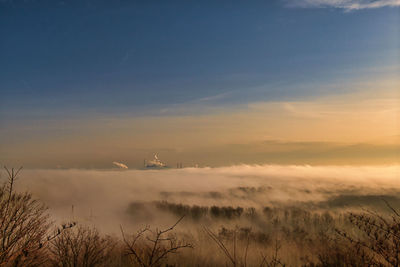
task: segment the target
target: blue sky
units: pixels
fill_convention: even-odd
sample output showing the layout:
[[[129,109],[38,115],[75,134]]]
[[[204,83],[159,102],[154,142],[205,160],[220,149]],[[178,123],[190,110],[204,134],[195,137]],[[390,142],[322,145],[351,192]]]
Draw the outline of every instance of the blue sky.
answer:
[[[140,1],[84,1],[52,3],[48,1],[34,1],[22,4],[5,2],[1,4],[0,34],[4,37],[0,44],[0,76],[4,107],[1,112],[7,117],[7,110],[53,111],[63,113],[74,110],[94,109],[106,112],[114,112],[119,110],[144,109],[149,105],[166,106],[238,91],[237,96],[221,97],[217,104],[231,104],[262,99],[269,100],[306,97],[332,93],[331,89],[319,85],[371,75],[371,71],[379,75],[379,68],[398,66],[398,38],[399,8],[389,7],[349,11],[339,8],[309,8],[289,7],[285,1],[255,1],[250,4],[239,1],[156,1],[151,4]]]
[[[332,95],[358,93],[365,88],[355,84],[397,79],[399,68],[399,0],[330,0],[216,1],[70,1],[23,1],[1,0],[0,5],[0,125],[4,145],[11,136],[25,138],[35,135],[54,136],[65,130],[63,121],[73,120],[74,136],[78,136],[83,117],[94,118],[128,116],[133,119],[148,116],[206,115],[216,109],[242,110],[256,102],[306,101]],[[51,131],[41,126],[31,126],[21,132],[21,125],[35,125],[44,120],[56,120]]]

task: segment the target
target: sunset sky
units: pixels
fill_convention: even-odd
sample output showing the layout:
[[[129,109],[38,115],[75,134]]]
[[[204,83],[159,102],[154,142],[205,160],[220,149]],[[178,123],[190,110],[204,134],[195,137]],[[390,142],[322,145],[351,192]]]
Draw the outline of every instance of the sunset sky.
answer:
[[[400,0],[282,0],[260,1],[91,1],[34,1],[0,0],[0,165],[23,165],[29,168],[111,168],[113,161],[123,162],[130,167],[141,167],[144,158],[151,158],[155,152],[171,166],[181,161],[186,165],[216,166],[245,163],[250,164],[278,163],[287,164],[391,164],[400,162]]]

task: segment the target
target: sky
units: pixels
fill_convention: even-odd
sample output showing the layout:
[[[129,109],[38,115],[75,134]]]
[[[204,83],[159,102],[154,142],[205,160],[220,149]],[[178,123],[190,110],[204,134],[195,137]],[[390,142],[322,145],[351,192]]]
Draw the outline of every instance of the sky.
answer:
[[[34,1],[0,0],[0,164],[23,165],[29,168],[111,168],[113,160],[134,167],[141,166],[144,158],[151,158],[155,152],[172,166],[181,161],[186,165],[217,166],[235,164],[291,163],[312,164],[388,164],[400,162],[400,91],[400,0],[282,0],[260,1],[110,1]]]

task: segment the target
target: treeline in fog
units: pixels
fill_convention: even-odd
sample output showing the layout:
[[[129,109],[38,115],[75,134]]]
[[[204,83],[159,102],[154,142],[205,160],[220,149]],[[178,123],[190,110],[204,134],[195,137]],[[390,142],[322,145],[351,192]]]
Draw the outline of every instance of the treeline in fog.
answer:
[[[400,266],[400,215],[395,207],[384,197],[379,197],[383,208],[379,212],[366,208],[353,209],[353,211],[321,209],[310,206],[273,206],[255,207],[190,205],[165,201],[133,202],[128,205],[127,214],[134,220],[139,217],[155,215],[167,216],[175,222],[165,227],[158,227],[156,220],[154,225],[143,224],[135,232],[121,225],[119,234],[106,234],[97,229],[94,222],[67,221],[60,223],[52,221],[48,208],[28,192],[16,192],[14,186],[19,170],[7,170],[8,181],[0,187],[0,266],[178,266]]]

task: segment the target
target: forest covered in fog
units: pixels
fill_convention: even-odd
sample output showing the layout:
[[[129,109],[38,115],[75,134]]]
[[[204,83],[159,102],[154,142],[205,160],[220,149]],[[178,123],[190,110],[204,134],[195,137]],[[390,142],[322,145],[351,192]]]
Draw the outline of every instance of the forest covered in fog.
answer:
[[[3,247],[1,256],[3,266],[381,266],[397,266],[400,255],[400,218],[397,210],[400,206],[400,186],[397,182],[400,166],[320,166],[240,165],[220,168],[193,168],[162,170],[97,171],[87,170],[20,170],[10,189],[10,179],[14,173],[2,171],[1,211],[3,215],[2,230]],[[27,216],[21,226],[7,221],[14,216]]]

